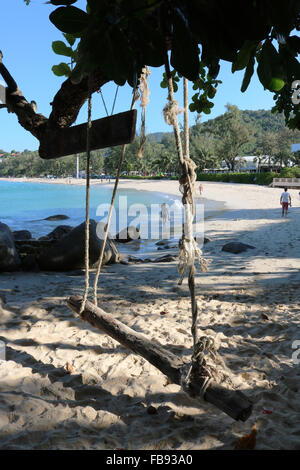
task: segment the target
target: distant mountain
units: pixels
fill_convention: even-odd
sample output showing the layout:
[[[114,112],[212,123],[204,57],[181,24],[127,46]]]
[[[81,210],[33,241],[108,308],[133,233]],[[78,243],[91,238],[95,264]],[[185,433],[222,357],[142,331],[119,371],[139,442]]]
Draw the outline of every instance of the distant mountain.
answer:
[[[257,140],[259,136],[269,132],[277,134],[285,128],[285,120],[283,114],[273,113],[269,110],[265,110],[241,110],[241,117],[246,126],[248,126],[252,134],[251,140],[243,147],[243,154],[248,155],[255,154],[257,147]],[[196,137],[199,133],[201,127],[201,132],[205,133],[206,129],[213,127],[216,118],[205,121],[206,122],[196,125],[190,127],[190,135]],[[168,133],[158,132],[156,133],[148,134],[147,137],[148,141],[161,142],[166,135],[173,136],[173,133]]]
[[[268,133],[272,133],[276,134],[281,131],[285,128],[285,120],[283,114],[273,113],[269,110],[241,110],[241,118],[244,123],[249,129],[253,133],[251,138],[249,142],[243,146],[242,151],[243,155],[255,155],[257,148],[257,140],[259,136]],[[215,119],[206,121],[202,125],[202,131],[206,132],[205,131],[206,126],[210,125],[210,126],[214,123]],[[191,135],[193,132],[193,128],[191,128]],[[196,130],[197,126],[193,126]]]
[[[242,119],[246,125],[252,128],[254,132],[254,138],[257,139],[258,135],[267,132],[272,132],[276,133],[280,131],[285,128],[285,120],[283,114],[273,113],[269,110],[242,110]],[[173,135],[173,132],[158,132],[154,133],[147,134],[147,139],[150,141],[161,142],[164,136],[169,135]],[[216,118],[205,121],[205,122],[201,124],[204,132],[206,127],[214,122]],[[190,128],[192,134],[194,129],[197,130],[197,125],[195,125]]]
[[[272,132],[279,132],[285,128],[285,120],[283,114],[273,113],[269,110],[243,110],[242,113],[242,119],[246,125],[251,125],[254,130],[254,134],[256,137],[259,133]]]

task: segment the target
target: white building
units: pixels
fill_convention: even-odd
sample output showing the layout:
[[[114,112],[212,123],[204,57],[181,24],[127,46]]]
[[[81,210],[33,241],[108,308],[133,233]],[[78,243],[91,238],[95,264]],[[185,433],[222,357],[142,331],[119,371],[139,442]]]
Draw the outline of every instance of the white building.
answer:
[[[236,159],[236,170],[240,171],[241,172],[257,172],[258,170],[258,160],[257,156],[238,156]]]
[[[260,156],[251,155],[253,156],[237,156],[236,159],[235,169],[234,172],[242,172],[251,173],[267,171],[280,169],[280,163],[272,163],[272,158],[266,155]],[[223,173],[232,171],[228,167],[224,159],[221,164],[221,168],[204,169],[204,173]]]

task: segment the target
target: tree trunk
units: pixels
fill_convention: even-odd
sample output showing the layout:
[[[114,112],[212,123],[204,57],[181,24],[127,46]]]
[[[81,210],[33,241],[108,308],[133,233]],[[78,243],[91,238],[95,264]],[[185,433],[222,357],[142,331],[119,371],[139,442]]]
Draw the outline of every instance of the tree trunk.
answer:
[[[112,316],[90,302],[87,302],[84,310],[81,315],[82,320],[89,322],[91,325],[109,335],[127,348],[143,357],[168,377],[171,382],[180,385],[186,374],[187,364],[183,363],[178,357],[159,344],[151,342],[150,340],[140,333],[136,332],[119,321]],[[213,381],[209,385],[204,394],[204,399],[236,420],[246,421],[251,414],[252,408],[252,402],[240,391],[236,391],[227,389]],[[194,382],[190,388],[190,396],[201,401],[201,390],[203,383],[203,379],[198,377]],[[73,296],[66,302],[70,309],[79,314],[82,300],[82,296]]]

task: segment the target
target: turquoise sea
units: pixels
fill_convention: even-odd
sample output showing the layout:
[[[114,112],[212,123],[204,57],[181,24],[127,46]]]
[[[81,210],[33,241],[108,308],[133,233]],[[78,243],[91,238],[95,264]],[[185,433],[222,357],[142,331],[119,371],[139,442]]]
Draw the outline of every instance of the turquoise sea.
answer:
[[[0,181],[0,221],[6,224],[13,230],[29,230],[35,239],[50,232],[58,225],[68,225],[77,226],[85,220],[85,186],[62,184],[20,182]],[[181,207],[180,199],[170,195],[137,190],[119,189],[117,195],[115,205],[116,210],[111,232],[113,234],[133,222],[134,226],[138,213],[143,224],[149,228],[148,235],[153,234],[150,229],[150,213],[153,222],[156,218],[159,224],[160,214],[160,207],[162,203],[166,203],[170,209],[176,206]],[[90,189],[90,217],[97,221],[104,220],[108,210],[102,204],[109,205],[112,193],[112,186],[100,185],[92,185]],[[220,205],[203,199],[205,207],[205,217],[212,216],[215,212],[220,210]],[[153,242],[160,238],[156,231],[155,240],[143,241],[136,246],[136,251],[147,251],[153,247]],[[69,217],[69,220],[55,221],[47,221],[42,219],[57,214],[63,214]],[[137,204],[143,204],[144,208],[141,215]],[[176,224],[181,223],[177,216],[171,223]]]

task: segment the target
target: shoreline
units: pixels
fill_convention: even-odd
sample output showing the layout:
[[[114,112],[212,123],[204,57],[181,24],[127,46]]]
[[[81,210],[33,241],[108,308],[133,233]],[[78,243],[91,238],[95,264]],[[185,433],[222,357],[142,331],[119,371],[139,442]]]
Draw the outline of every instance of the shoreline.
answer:
[[[236,183],[202,181],[196,181],[196,187],[195,196],[196,200],[205,199],[223,203],[228,205],[228,210],[238,208],[243,209],[252,208],[255,200],[257,209],[270,208],[274,208],[278,207],[278,203],[282,189],[259,185]],[[119,188],[126,189],[133,189],[148,192],[153,192],[181,198],[181,194],[179,190],[179,185],[177,180],[159,180],[141,179],[137,180],[133,179],[120,179],[119,184]],[[85,186],[86,180],[83,178],[78,179],[74,178],[55,178],[57,179],[23,177],[17,178],[13,177],[9,178],[0,177],[0,182],[27,183],[55,184],[64,185],[76,185]],[[100,186],[113,187],[114,179],[110,183],[105,180],[97,180],[91,179],[90,184],[94,186]],[[237,194],[234,189],[244,189],[251,195],[248,201],[244,198],[239,198],[240,201],[236,199]],[[296,188],[288,190],[295,201],[299,200],[299,192]],[[197,189],[200,182],[204,188],[204,195],[199,197]],[[268,193],[271,196],[260,204],[261,200],[259,195]]]

